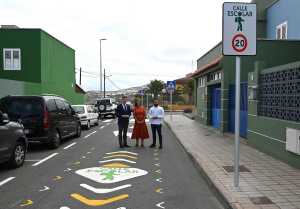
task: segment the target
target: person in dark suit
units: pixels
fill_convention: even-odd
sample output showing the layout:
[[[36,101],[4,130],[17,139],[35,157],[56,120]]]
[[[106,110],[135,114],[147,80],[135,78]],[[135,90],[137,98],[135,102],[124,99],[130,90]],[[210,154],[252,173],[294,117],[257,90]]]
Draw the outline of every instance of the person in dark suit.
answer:
[[[118,105],[116,110],[116,114],[118,118],[119,136],[119,142],[120,148],[127,147],[129,147],[127,143],[127,132],[129,123],[129,119],[132,111],[130,106],[127,103],[126,105],[127,99],[126,95],[125,97],[124,95],[122,98],[122,103]]]

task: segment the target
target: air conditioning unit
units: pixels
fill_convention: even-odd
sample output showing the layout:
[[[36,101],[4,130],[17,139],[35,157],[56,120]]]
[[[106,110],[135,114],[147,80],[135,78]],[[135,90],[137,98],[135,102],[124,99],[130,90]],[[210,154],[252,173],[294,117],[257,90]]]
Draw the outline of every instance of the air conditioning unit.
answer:
[[[296,154],[300,155],[300,130],[290,128],[286,128],[286,149],[287,151],[292,152]]]

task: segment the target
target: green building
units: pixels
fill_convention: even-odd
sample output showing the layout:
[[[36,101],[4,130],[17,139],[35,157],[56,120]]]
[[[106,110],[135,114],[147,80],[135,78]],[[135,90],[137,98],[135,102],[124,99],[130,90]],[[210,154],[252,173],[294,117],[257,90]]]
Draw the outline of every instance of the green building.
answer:
[[[8,95],[30,95],[53,94],[60,95],[69,101],[74,104],[82,104],[85,100],[85,92],[76,84],[75,77],[75,50],[69,47],[46,32],[40,29],[1,28],[0,29],[0,57],[3,59],[0,59],[0,97]]]
[[[284,8],[297,8],[298,1],[266,0],[252,1],[257,4],[258,13],[257,32],[257,56],[245,56],[241,58],[241,74],[240,127],[240,136],[246,139],[248,144],[276,158],[288,163],[293,166],[300,168],[300,52],[300,33],[300,29],[292,23],[298,16],[297,12],[291,9],[289,15]],[[234,133],[235,92],[235,57],[222,55],[222,43],[219,43],[207,53],[197,60],[197,69],[193,74],[195,85],[196,119],[202,124],[213,127],[221,133],[229,132]]]

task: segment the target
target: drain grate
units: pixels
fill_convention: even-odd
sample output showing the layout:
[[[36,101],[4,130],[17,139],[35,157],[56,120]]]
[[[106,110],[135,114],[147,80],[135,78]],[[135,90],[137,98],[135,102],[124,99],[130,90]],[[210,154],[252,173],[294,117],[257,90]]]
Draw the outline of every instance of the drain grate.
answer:
[[[251,197],[250,199],[253,204],[258,205],[263,205],[274,204],[269,198],[265,196],[260,196],[262,197]]]
[[[229,173],[235,172],[234,171],[234,167],[232,166],[223,166],[224,170]],[[242,172],[252,172],[250,170],[243,165],[240,165],[239,167],[239,171]]]

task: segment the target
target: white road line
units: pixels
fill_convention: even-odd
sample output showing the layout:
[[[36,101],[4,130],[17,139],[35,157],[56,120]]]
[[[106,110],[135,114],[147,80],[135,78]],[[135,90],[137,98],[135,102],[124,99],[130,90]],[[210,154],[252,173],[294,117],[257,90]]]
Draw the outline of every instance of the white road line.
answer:
[[[117,136],[119,135],[119,131],[113,131],[113,133],[116,137]],[[127,137],[131,137],[132,133],[133,132],[127,132]]]
[[[14,177],[10,177],[0,182],[0,186],[4,185],[5,184],[14,179],[16,178]]]
[[[133,186],[130,184],[128,184],[121,186],[109,189],[100,188],[96,188],[86,184],[80,184],[80,186],[97,194],[104,194],[109,193],[123,189]]]
[[[105,126],[102,126],[98,129],[102,129],[106,127]]]
[[[110,119],[102,121],[105,123],[109,123],[112,122],[112,119]]]
[[[38,160],[25,160],[25,162],[35,162],[40,161],[40,159]]]
[[[135,127],[133,126],[128,127],[131,129],[132,129]]]
[[[115,162],[125,162],[135,164],[136,162],[130,160],[119,158],[115,158],[115,159],[100,161],[98,162],[100,163]]]
[[[138,153],[131,152],[127,151],[116,151],[114,152],[104,153],[108,155],[114,154],[123,153],[135,155],[138,155]]]
[[[75,145],[76,144],[78,143],[75,142],[71,144],[70,144],[67,146],[63,148],[65,150]]]
[[[85,138],[85,139],[92,135],[96,133],[98,131],[93,131],[93,132],[83,137]]]
[[[55,153],[51,154],[51,155],[47,157],[32,165],[33,166],[37,166],[46,161],[55,156],[59,154],[60,153]]]

